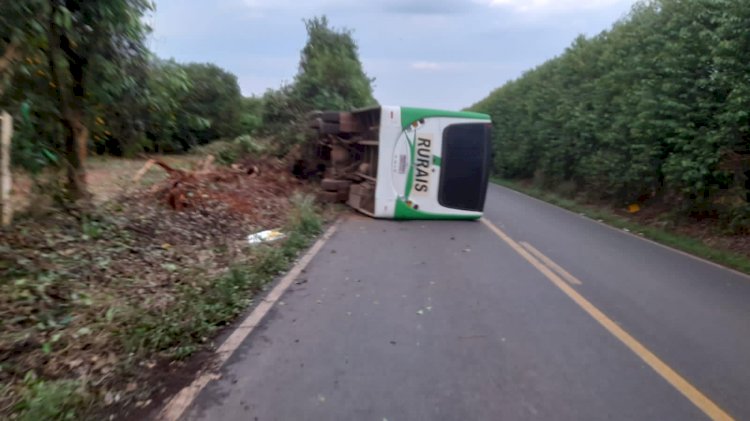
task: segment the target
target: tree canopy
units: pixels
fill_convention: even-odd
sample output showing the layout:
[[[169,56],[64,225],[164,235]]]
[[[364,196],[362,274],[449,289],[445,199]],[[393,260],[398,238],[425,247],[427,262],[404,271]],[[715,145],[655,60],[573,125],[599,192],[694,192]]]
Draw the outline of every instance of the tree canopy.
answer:
[[[750,110],[750,21],[750,4],[741,0],[654,0],[637,3],[627,17],[597,36],[577,38],[565,52],[493,92],[471,109],[491,113],[495,127],[495,173],[507,178],[532,178],[543,185],[581,193],[620,204],[660,198],[674,202],[681,211],[715,213],[735,227],[750,226]]]
[[[305,114],[314,110],[346,110],[378,104],[373,97],[372,86],[373,80],[366,75],[359,58],[357,45],[350,30],[331,27],[326,16],[305,20],[308,39],[302,50],[298,72],[293,83],[276,90],[270,90],[264,95],[263,126],[264,132],[279,135],[284,143],[289,146],[303,139],[301,127],[306,125],[304,118]]]
[[[298,73],[295,79],[294,95],[313,109],[327,109],[340,110],[366,106],[375,103],[372,93],[371,80],[364,72],[358,56],[358,48],[349,29],[336,30],[329,25],[327,18],[323,16],[304,21],[308,36],[307,42],[302,50]]]

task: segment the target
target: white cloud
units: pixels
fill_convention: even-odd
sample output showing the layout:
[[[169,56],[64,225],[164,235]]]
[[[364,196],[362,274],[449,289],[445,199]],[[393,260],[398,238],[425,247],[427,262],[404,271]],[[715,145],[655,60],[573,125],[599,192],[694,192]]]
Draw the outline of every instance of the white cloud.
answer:
[[[600,9],[623,3],[625,0],[483,0],[493,6],[510,8],[517,12],[532,13],[538,13],[559,12],[583,10],[591,10]]]
[[[487,63],[472,62],[444,61],[416,61],[409,63],[409,67],[413,70],[419,71],[440,72],[459,72],[467,70],[467,69],[480,67],[488,65]]]
[[[336,0],[310,0],[306,1],[292,0],[233,0],[243,4],[248,10],[259,13],[274,12],[302,12],[306,13],[311,12],[328,12]]]
[[[445,67],[439,63],[435,62],[423,61],[411,62],[410,67],[415,70],[434,71],[442,70]]]
[[[277,8],[279,9],[288,8],[296,2],[291,1],[281,0],[277,1],[257,0],[243,0],[243,3],[247,6],[251,8],[258,9],[266,9]]]

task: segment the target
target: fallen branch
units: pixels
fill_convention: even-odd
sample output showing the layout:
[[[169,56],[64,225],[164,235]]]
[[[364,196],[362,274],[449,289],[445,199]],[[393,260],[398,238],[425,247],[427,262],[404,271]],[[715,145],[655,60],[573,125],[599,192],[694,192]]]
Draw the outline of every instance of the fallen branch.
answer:
[[[213,162],[215,161],[215,157],[213,155],[209,155],[199,164],[197,173],[201,174],[211,172],[213,169]]]
[[[260,175],[260,169],[255,165],[244,166],[237,164],[232,164],[230,168],[235,172],[239,174],[244,174],[254,176]]]
[[[187,175],[184,171],[173,168],[169,165],[159,159],[154,159],[154,163],[162,168],[166,171],[167,171],[170,176],[178,176],[183,177]]]
[[[155,160],[150,158],[134,176],[131,180],[135,183],[139,182],[139,181],[151,167],[155,164]]]

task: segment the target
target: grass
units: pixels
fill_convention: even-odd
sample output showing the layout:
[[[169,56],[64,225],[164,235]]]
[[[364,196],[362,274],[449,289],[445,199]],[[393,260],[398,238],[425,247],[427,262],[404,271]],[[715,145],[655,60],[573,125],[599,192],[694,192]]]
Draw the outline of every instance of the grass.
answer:
[[[632,232],[659,243],[734,269],[750,275],[750,260],[744,255],[727,250],[719,249],[709,246],[699,239],[669,231],[665,229],[642,224],[623,217],[608,209],[582,204],[574,200],[568,199],[536,187],[530,187],[524,186],[517,182],[496,178],[492,178],[493,183],[512,189],[568,210],[605,223],[611,226]]]
[[[25,380],[26,386],[23,392],[23,397],[17,407],[19,414],[18,419],[22,421],[53,420],[76,420],[78,412],[90,403],[90,399],[83,383],[75,380],[58,380],[46,381],[40,380],[30,373]]]

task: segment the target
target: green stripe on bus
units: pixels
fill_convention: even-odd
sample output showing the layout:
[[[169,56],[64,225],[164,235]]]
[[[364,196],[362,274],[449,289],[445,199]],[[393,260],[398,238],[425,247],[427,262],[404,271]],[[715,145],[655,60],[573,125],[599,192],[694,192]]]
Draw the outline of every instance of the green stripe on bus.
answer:
[[[473,112],[460,112],[431,109],[421,108],[401,107],[401,118],[402,128],[406,129],[411,124],[424,118],[437,117],[447,117],[482,120],[491,121],[490,116],[486,114]]]
[[[401,198],[396,200],[396,206],[394,215],[394,219],[407,220],[476,220],[480,218],[480,215],[463,215],[441,214],[426,212],[414,209],[408,206]]]

